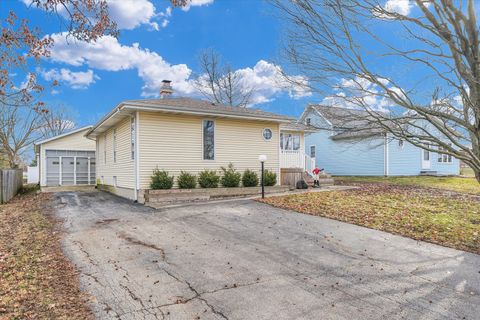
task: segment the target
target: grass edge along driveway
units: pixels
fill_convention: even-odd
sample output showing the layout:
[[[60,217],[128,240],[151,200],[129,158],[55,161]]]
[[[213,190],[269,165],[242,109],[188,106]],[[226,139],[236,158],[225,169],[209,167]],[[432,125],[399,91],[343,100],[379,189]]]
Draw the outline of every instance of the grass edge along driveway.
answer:
[[[480,185],[475,178],[471,177],[445,176],[446,177],[424,176],[405,176],[391,177],[367,176],[363,177],[357,176],[344,176],[340,177],[335,177],[335,184],[344,184],[349,185],[359,183],[382,183],[409,186],[416,186],[426,188],[430,188],[446,190],[462,193],[476,194],[480,196]]]
[[[325,217],[337,220],[433,243],[475,253],[480,255],[480,201],[478,196],[415,186],[378,183],[357,183],[358,189],[339,191],[331,191],[271,197],[259,201],[281,208],[296,211],[301,213]]]

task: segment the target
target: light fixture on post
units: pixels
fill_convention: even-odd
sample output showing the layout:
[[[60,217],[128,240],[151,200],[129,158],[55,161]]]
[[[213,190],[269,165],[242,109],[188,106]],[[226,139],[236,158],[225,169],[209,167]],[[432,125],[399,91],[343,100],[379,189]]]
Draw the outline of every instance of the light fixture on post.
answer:
[[[259,155],[259,158],[258,158],[261,163],[261,184],[262,194],[262,198],[263,200],[265,195],[264,188],[264,164],[267,160],[267,156],[265,155]]]

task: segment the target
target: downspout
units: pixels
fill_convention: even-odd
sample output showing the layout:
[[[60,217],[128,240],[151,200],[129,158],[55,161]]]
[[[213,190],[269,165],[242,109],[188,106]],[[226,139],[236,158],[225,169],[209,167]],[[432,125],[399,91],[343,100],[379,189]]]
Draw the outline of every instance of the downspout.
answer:
[[[135,111],[135,143],[134,168],[135,183],[134,198],[135,202],[138,202],[138,193],[140,189],[139,167],[140,160],[139,149],[139,111]]]
[[[389,176],[389,157],[388,138],[388,133],[385,133],[384,144],[384,174],[385,176]]]

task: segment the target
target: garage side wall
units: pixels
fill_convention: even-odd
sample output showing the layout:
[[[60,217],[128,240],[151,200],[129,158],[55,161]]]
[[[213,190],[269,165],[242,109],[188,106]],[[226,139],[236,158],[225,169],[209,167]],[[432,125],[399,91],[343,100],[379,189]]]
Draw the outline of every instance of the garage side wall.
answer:
[[[134,168],[134,161],[131,155],[131,137],[130,124],[131,118],[127,117],[115,126],[97,137],[97,181],[110,191],[125,197],[134,199],[134,185],[135,181]],[[114,159],[114,129],[116,136],[116,159]]]
[[[41,186],[46,186],[46,172],[45,168],[46,162],[46,150],[64,150],[87,151],[96,151],[96,145],[95,141],[85,138],[84,135],[88,130],[88,129],[75,133],[44,143],[40,147],[40,178]]]
[[[243,173],[246,168],[259,172],[260,164],[257,157],[261,154],[266,154],[268,159],[265,165],[267,169],[274,171],[279,178],[279,124],[274,122],[195,116],[159,113],[139,112],[139,146],[140,161],[139,165],[140,177],[140,189],[149,189],[151,173],[157,167],[161,170],[165,170],[176,177],[174,182],[182,170],[195,174],[205,169],[216,170],[220,171],[220,166],[226,166],[231,162],[239,172]],[[215,126],[214,138],[215,142],[215,160],[203,160],[203,120],[214,120]],[[263,138],[262,132],[265,127],[272,130],[272,139],[267,141]]]

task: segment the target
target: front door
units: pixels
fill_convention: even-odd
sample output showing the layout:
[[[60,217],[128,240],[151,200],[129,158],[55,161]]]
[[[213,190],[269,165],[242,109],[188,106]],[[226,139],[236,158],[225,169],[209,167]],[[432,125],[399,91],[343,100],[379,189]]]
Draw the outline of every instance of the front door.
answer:
[[[430,151],[426,150],[422,150],[422,169],[430,169],[431,167]]]

